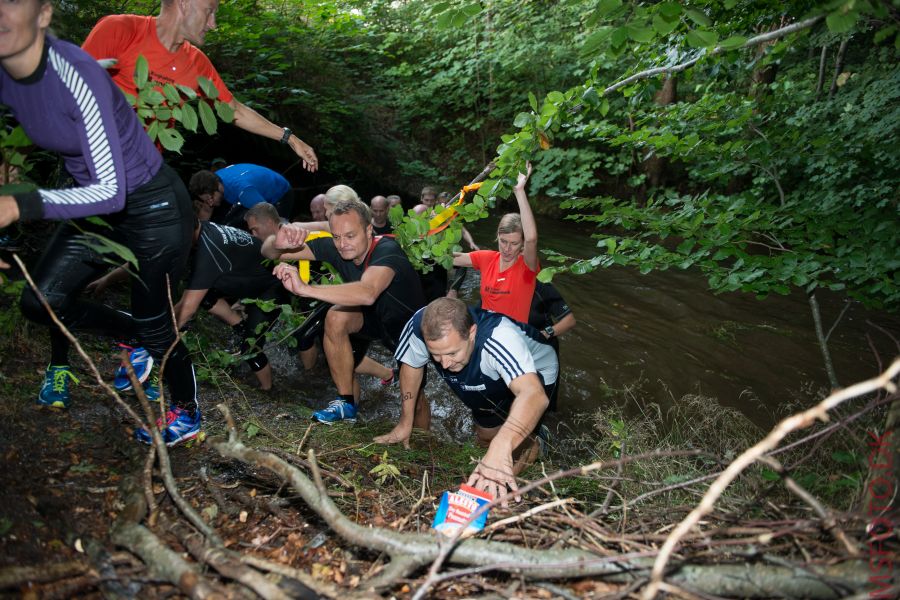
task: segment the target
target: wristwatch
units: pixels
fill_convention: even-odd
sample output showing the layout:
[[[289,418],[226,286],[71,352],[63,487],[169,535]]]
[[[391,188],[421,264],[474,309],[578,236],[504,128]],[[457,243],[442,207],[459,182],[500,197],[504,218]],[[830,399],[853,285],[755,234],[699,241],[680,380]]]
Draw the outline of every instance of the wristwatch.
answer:
[[[547,325],[543,330],[543,332],[549,337],[547,338],[551,338],[555,336],[555,331],[552,325]]]
[[[292,134],[292,133],[291,129],[287,127],[283,127],[283,134],[280,140],[281,145],[282,144],[287,144]]]

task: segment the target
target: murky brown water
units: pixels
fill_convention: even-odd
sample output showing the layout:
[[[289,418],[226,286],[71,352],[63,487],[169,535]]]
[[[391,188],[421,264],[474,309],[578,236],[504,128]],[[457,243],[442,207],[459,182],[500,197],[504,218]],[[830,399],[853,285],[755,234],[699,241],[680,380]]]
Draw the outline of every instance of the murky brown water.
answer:
[[[761,425],[770,424],[783,403],[808,399],[829,386],[805,294],[800,293],[757,300],[754,295],[738,293],[713,295],[699,271],[672,270],[641,275],[635,269],[612,267],[581,276],[566,274],[553,279],[573,311],[579,324],[561,340],[564,388],[560,404],[562,414],[594,409],[599,403],[625,399],[624,388],[632,389],[638,400],[659,402],[664,406],[686,394],[698,393],[742,410]],[[838,376],[843,386],[878,374],[878,364],[865,336],[870,334],[886,365],[900,351],[890,338],[865,322],[870,320],[900,338],[900,317],[867,310],[854,303],[831,335],[830,343]],[[541,247],[578,257],[590,256],[594,246],[590,229],[575,223],[538,218]],[[835,294],[819,294],[826,330],[844,308],[844,298]],[[488,220],[472,229],[478,243],[490,248],[496,221]],[[466,283],[465,300],[477,300],[477,281],[472,277]]]
[[[634,269],[616,267],[581,276],[562,275],[553,280],[577,316],[578,325],[561,340],[563,385],[560,398],[559,418],[571,425],[576,413],[589,412],[605,403],[633,400],[643,404],[656,402],[665,408],[686,394],[700,394],[739,409],[765,428],[783,414],[785,405],[808,407],[827,390],[828,384],[806,297],[801,293],[758,300],[750,294],[713,294],[698,271],[665,271],[641,275]],[[878,373],[878,363],[865,337],[869,333],[885,364],[900,352],[893,340],[866,323],[868,319],[900,339],[900,317],[866,310],[854,303],[833,332],[830,342],[839,378],[844,386]],[[433,403],[435,431],[462,441],[472,436],[468,412],[431,372],[427,392]],[[594,244],[588,228],[575,223],[539,218],[540,245],[576,257],[590,256]],[[360,407],[361,419],[396,419],[399,413],[399,393],[396,387],[381,388],[376,381],[363,379],[363,396]],[[308,380],[296,370],[294,359],[281,350],[269,354],[282,378]],[[844,307],[843,297],[824,293],[820,301],[827,329]],[[497,219],[488,219],[471,228],[477,242],[485,248],[492,248]],[[478,273],[468,276],[461,297],[469,303],[478,302]],[[323,407],[335,392],[325,372],[320,379],[318,394]],[[387,365],[392,357],[377,343],[371,347],[373,357]]]

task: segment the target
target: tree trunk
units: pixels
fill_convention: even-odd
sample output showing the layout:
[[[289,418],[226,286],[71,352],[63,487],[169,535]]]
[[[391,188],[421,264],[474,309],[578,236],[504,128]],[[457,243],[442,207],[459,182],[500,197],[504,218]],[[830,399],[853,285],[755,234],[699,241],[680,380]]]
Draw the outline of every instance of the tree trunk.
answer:
[[[832,390],[840,389],[840,385],[834,367],[827,340],[822,323],[820,308],[814,292],[808,293],[808,299],[812,314],[815,328],[816,336],[822,353],[826,371]]]
[[[666,158],[659,156],[656,152],[651,150],[651,154],[646,157],[643,163],[643,170],[647,177],[647,181],[650,187],[658,187],[662,183],[667,162]],[[655,101],[657,105],[663,106],[677,102],[677,77],[674,73],[665,78],[663,86],[655,95]]]

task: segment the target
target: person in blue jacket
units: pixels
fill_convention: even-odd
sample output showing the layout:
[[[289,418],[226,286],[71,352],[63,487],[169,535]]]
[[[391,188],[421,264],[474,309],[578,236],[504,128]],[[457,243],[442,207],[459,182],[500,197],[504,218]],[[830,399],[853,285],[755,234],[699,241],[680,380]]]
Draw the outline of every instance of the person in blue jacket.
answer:
[[[212,211],[221,205],[223,200],[231,207],[220,223],[241,229],[245,227],[244,217],[248,209],[262,202],[267,202],[275,206],[282,218],[290,220],[293,207],[293,195],[290,184],[283,176],[269,168],[249,163],[239,163],[214,171],[206,170],[199,171],[192,176],[188,185],[190,193]],[[213,220],[220,221],[213,216]]]
[[[166,166],[125,97],[95,60],[73,44],[56,39],[47,32],[54,12],[50,0],[24,0],[0,3],[0,103],[7,105],[35,145],[60,154],[66,169],[78,185],[65,189],[45,189],[0,196],[0,228],[17,221],[62,220],[32,274],[39,290],[67,328],[135,338],[158,361],[175,342],[175,330],[166,291],[180,280],[190,248],[193,217],[188,192],[173,170]],[[138,261],[132,281],[131,314],[84,300],[79,292],[107,268],[108,262],[83,242],[86,236],[103,235],[128,247]],[[162,435],[169,446],[191,439],[199,433],[201,418],[192,363],[186,348],[180,342],[171,350],[165,371],[172,406],[167,415]],[[50,326],[51,358],[36,402],[43,407],[66,408],[70,405],[69,381],[78,382],[69,365],[69,343],[34,292],[27,288],[20,301],[25,317]],[[109,228],[83,219],[101,214]],[[150,434],[139,429],[136,437],[149,444]]]

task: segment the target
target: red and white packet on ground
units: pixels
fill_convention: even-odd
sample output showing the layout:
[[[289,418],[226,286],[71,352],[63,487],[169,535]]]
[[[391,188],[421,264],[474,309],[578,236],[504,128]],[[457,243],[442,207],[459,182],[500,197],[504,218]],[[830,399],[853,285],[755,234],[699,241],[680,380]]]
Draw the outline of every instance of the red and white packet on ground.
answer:
[[[463,484],[457,492],[445,491],[442,496],[432,525],[433,529],[449,537],[454,536],[457,532],[471,517],[479,509],[493,500],[492,496],[486,492],[467,485]],[[460,537],[468,537],[482,530],[485,526],[489,510],[485,510],[479,516],[466,526],[466,529]]]

